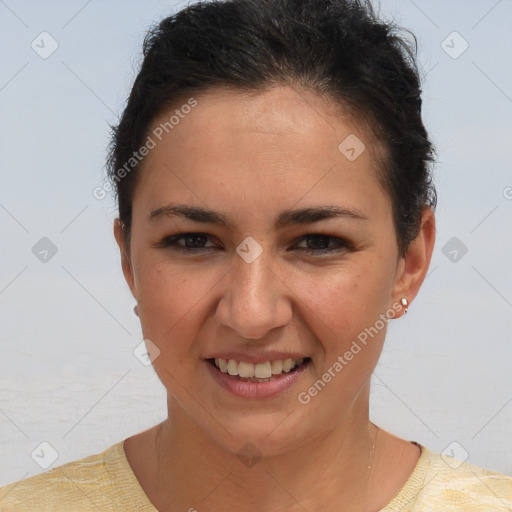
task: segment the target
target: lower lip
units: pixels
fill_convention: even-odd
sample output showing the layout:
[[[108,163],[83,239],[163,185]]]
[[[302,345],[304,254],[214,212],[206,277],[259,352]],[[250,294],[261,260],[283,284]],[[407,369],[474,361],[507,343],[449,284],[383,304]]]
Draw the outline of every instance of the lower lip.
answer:
[[[216,366],[205,360],[208,370],[216,382],[235,395],[246,398],[264,398],[273,397],[292,387],[309,365],[309,360],[304,364],[289,373],[284,373],[270,381],[266,382],[248,382],[221,372]]]

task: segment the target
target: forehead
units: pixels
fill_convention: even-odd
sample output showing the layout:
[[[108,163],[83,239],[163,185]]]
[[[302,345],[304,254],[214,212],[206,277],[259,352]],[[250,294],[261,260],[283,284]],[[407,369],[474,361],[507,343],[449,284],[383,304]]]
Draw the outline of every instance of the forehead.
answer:
[[[302,196],[309,200],[336,199],[343,189],[346,200],[349,194],[383,193],[377,178],[375,153],[379,151],[361,124],[352,117],[341,115],[339,106],[315,93],[284,86],[260,91],[235,91],[224,88],[211,90],[194,96],[195,106],[191,109],[181,107],[191,103],[187,97],[155,118],[147,134],[155,140],[155,146],[144,160],[136,196],[153,197],[154,202],[164,201],[167,190],[166,183],[190,197],[200,193],[204,199],[237,189],[247,197],[259,191],[259,197],[270,194],[279,200],[289,196],[298,201]]]
[[[179,121],[180,129],[176,125],[164,135],[179,136],[180,132],[190,134],[187,128],[192,123],[194,132],[207,135],[210,140],[218,133],[232,132],[240,136],[244,134],[289,136],[295,140],[301,137],[323,139],[327,143],[332,143],[331,135],[335,142],[343,132],[358,134],[360,138],[370,142],[370,134],[361,116],[354,113],[341,103],[319,95],[310,90],[289,86],[274,86],[269,88],[244,90],[221,87],[213,88],[192,96],[197,105],[192,109],[186,107],[192,97],[183,97],[171,107],[159,114],[152,123],[151,130],[163,126],[171,119],[173,113],[186,109],[187,113],[178,119],[175,115],[174,122]],[[372,140],[370,149],[372,153],[380,149],[376,141]]]

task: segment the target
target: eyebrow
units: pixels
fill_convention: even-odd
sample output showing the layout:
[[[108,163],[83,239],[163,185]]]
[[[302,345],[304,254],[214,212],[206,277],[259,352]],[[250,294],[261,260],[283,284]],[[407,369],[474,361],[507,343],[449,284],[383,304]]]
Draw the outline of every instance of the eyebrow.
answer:
[[[290,210],[285,210],[279,214],[275,222],[275,229],[281,229],[290,225],[301,224],[308,224],[327,219],[343,217],[358,220],[368,220],[368,217],[358,210],[345,208],[334,205],[326,205]],[[207,223],[222,226],[230,229],[234,226],[229,219],[225,215],[220,212],[202,207],[183,204],[168,204],[152,211],[149,216],[149,220],[152,221],[162,217],[172,217],[176,216],[200,223]]]

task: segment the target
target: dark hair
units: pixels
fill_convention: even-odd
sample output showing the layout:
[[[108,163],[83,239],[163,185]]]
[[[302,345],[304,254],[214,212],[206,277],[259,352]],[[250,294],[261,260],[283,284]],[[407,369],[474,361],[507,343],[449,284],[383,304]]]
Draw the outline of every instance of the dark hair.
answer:
[[[424,206],[436,207],[436,196],[429,165],[435,152],[422,121],[420,79],[416,62],[417,42],[413,33],[414,44],[398,35],[399,28],[392,22],[386,23],[378,18],[369,0],[214,0],[194,4],[163,20],[147,33],[143,46],[144,59],[118,126],[114,127],[107,164],[108,175],[115,189],[126,241],[129,245],[133,194],[137,180],[137,161],[126,173],[126,164],[147,137],[150,124],[162,110],[195,93],[207,92],[212,87],[228,87],[238,90],[263,90],[275,85],[289,85],[302,87],[334,100],[341,110],[363,123],[384,150],[378,159],[378,177],[391,196],[399,253],[404,255],[410,243],[418,235]]]

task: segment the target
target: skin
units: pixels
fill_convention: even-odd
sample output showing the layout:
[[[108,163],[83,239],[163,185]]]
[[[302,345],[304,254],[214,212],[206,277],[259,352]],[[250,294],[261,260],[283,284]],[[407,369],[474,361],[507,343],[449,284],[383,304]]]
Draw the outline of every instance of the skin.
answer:
[[[380,356],[387,328],[383,328],[306,406],[296,399],[299,392],[308,390],[366,328],[405,296],[411,304],[425,278],[434,245],[435,223],[431,208],[424,208],[421,231],[403,258],[399,256],[389,194],[380,185],[374,168],[379,147],[356,123],[341,115],[328,100],[312,92],[281,86],[255,93],[214,89],[195,97],[199,104],[146,156],[133,199],[133,219],[130,248],[126,246],[119,220],[114,222],[114,233],[121,253],[124,276],[137,303],[144,336],[161,350],[153,365],[168,394],[168,418],[159,425],[126,440],[125,455],[145,493],[159,510],[274,511],[379,510],[400,491],[421,455],[416,446],[375,426],[369,419],[370,378]],[[210,376],[204,359],[217,351],[233,350],[249,354],[270,351],[295,352],[311,357],[311,363],[292,388],[273,398],[240,398],[223,389]],[[367,219],[343,217],[275,229],[274,220],[284,209],[333,205],[360,211]],[[151,212],[170,203],[188,204],[221,211],[234,225],[230,228],[169,216],[148,219]],[[157,245],[166,237],[178,233],[208,233],[201,251],[182,252]],[[367,148],[355,161],[349,161],[337,148],[349,134],[356,134]],[[264,252],[250,264],[244,261],[235,250],[248,235],[255,239]],[[242,463],[236,453],[250,441],[263,457],[250,468]],[[325,244],[338,249],[322,254],[308,235],[326,234]],[[169,118],[172,108],[154,120],[153,127]],[[338,247],[334,239],[348,240],[349,246]],[[376,438],[373,462],[370,454]],[[307,247],[318,252],[306,254]]]

